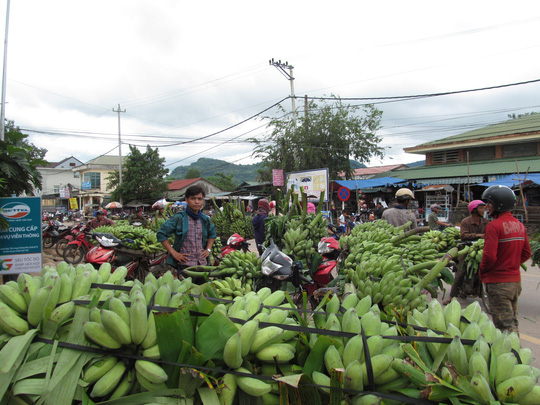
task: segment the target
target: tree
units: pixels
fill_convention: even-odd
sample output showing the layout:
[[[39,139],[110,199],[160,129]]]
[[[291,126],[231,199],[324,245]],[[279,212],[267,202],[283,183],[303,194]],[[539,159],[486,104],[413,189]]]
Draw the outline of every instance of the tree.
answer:
[[[265,118],[270,120],[268,127],[272,131],[264,140],[250,139],[256,145],[253,153],[255,157],[262,158],[265,170],[259,173],[259,179],[264,180],[271,180],[271,169],[280,168],[287,172],[323,168],[328,168],[330,178],[336,178],[344,172],[345,178],[350,178],[353,172],[348,159],[352,158],[362,163],[367,161],[372,157],[384,157],[384,148],[378,146],[381,140],[375,133],[380,127],[382,113],[372,105],[355,106],[343,104],[339,98],[333,96],[332,102],[323,101],[321,107],[311,100],[308,107],[308,114],[298,118],[298,123],[295,128],[292,116],[288,115],[283,118]],[[363,112],[363,117],[358,113],[359,109]],[[286,112],[280,105],[281,112]]]
[[[141,153],[135,146],[130,145],[130,151],[122,168],[122,184],[118,186],[118,171],[113,171],[107,179],[109,182],[108,188],[113,190],[111,195],[114,200],[121,200],[128,201],[132,200],[147,201],[162,197],[164,193],[168,190],[167,183],[164,179],[169,170],[164,168],[164,163],[165,159],[159,157],[158,149],[152,149],[148,144],[145,153]]]
[[[222,173],[215,173],[214,176],[208,177],[206,180],[210,182],[221,189],[227,191],[232,191],[239,185],[233,180],[234,174],[226,175]]]
[[[532,111],[534,112],[529,112],[521,114],[516,114],[518,115],[514,114],[516,113],[508,114],[508,118],[513,119],[518,119],[527,116],[536,115],[534,114],[540,114],[537,112]]]
[[[39,148],[28,142],[26,134],[21,133],[18,127],[15,127],[13,121],[8,121],[5,130],[5,139],[0,142],[0,179],[4,179],[0,184],[0,196],[4,197],[23,194],[32,195],[34,189],[41,189],[42,185],[42,176],[36,167],[48,164],[44,157],[47,152],[45,148]]]
[[[201,176],[201,174],[199,170],[195,168],[190,168],[187,172],[185,176],[185,179],[193,179],[200,178]]]

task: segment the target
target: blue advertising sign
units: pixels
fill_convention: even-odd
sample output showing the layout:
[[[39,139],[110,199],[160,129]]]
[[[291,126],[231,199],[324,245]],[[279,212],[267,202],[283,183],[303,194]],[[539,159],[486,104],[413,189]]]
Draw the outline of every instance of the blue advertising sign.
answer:
[[[5,274],[14,274],[21,273],[40,272],[42,268],[42,243],[41,220],[41,197],[9,197],[7,198],[0,198],[0,215],[9,222],[9,228],[6,230],[0,230],[0,275]]]
[[[91,186],[91,182],[89,181],[83,182],[85,181],[81,182],[81,190],[88,190],[92,188]]]

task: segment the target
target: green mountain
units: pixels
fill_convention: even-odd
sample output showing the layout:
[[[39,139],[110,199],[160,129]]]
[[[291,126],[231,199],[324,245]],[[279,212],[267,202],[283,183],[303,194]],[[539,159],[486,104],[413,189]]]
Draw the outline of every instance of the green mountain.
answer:
[[[213,176],[217,173],[222,173],[226,175],[234,175],[233,180],[237,183],[241,183],[246,181],[251,182],[256,181],[257,174],[257,170],[261,167],[261,163],[246,165],[238,165],[217,159],[205,158],[201,158],[187,166],[179,166],[172,170],[169,176],[170,179],[184,179],[186,174],[190,169],[194,169],[198,170],[203,178],[207,178]]]
[[[260,163],[249,165],[238,165],[217,159],[205,158],[199,158],[197,161],[187,166],[179,166],[172,170],[169,179],[184,179],[186,174],[190,169],[194,169],[198,170],[203,178],[207,178],[213,176],[217,173],[222,173],[226,175],[234,174],[233,180],[237,183],[256,181],[257,174],[257,170],[261,168],[262,163]],[[350,164],[353,169],[367,167],[364,165],[354,160],[350,160]]]

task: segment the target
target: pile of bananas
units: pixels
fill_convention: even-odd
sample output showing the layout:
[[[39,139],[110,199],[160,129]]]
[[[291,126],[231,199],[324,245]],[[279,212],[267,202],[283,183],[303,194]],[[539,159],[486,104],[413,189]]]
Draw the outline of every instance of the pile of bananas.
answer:
[[[309,268],[309,264],[313,262],[313,257],[317,252],[317,246],[321,238],[327,236],[326,221],[321,213],[316,215],[309,214],[302,218],[292,219],[285,223],[285,230],[282,241],[283,247],[282,252],[290,256],[295,261],[302,261],[304,268]]]
[[[530,365],[532,359],[531,350],[520,346],[520,338],[515,332],[500,332],[481,309],[477,301],[462,309],[458,300],[454,299],[443,309],[437,300],[432,300],[424,312],[416,311],[409,316],[409,324],[430,328],[425,335],[434,337],[441,336],[432,331],[441,331],[452,339],[451,343],[425,342],[416,342],[418,360],[415,373],[425,374],[418,364],[422,363],[429,368],[429,372],[437,375],[430,381],[434,385],[445,386],[449,397],[464,392],[480,404],[489,404],[499,400],[501,403],[540,404],[540,386],[536,386],[540,372],[537,368]],[[461,338],[475,343],[471,345],[463,345]],[[421,381],[422,387],[427,386],[426,381]]]
[[[260,275],[261,261],[255,252],[243,252],[238,250],[224,256],[217,268],[218,272],[228,273],[229,275],[239,277],[246,277],[250,279],[255,278]]]
[[[240,210],[232,203],[224,203],[222,211],[214,202],[215,208],[215,212],[211,219],[212,223],[215,225],[217,234],[224,237],[228,237],[234,233],[238,233],[247,240],[254,237],[253,228],[251,221],[251,217],[245,214],[245,212]]]
[[[100,233],[108,233],[113,235],[124,242],[122,243],[133,250],[141,250],[145,253],[149,254],[166,251],[158,240],[157,242],[156,232],[145,228],[132,226],[132,225],[120,225],[115,224],[114,226],[103,226],[95,229],[94,231]],[[126,241],[126,239],[132,239],[133,243]]]
[[[482,258],[483,254],[484,243],[484,239],[480,239],[471,244],[467,254],[464,259],[463,264],[465,267],[466,274],[471,277],[478,272]]]
[[[91,264],[81,264],[76,267],[61,261],[56,269],[48,266],[44,267],[40,276],[33,277],[23,272],[18,276],[17,281],[9,281],[5,284],[0,286],[0,329],[12,336],[22,335],[43,323],[42,327],[50,327],[53,332],[58,326],[73,315],[75,306],[72,300],[85,299],[98,290],[91,287],[92,283],[103,283],[119,285],[124,284],[127,271],[126,267],[118,267],[112,275],[110,263],[103,264],[98,272]]]
[[[431,242],[439,252],[445,251],[457,245],[457,244],[461,238],[459,228],[451,227],[447,227],[442,231],[436,230],[432,230],[425,232],[422,236],[422,240],[427,240]]]

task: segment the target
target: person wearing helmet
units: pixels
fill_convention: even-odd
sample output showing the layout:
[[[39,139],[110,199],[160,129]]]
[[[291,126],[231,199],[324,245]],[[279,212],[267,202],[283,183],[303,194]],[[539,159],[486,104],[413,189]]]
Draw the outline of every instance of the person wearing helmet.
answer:
[[[484,217],[484,213],[486,209],[486,203],[481,200],[474,200],[468,204],[468,209],[471,215],[461,220],[460,227],[461,240],[468,241],[472,241],[484,238],[486,226],[488,222]],[[464,257],[459,259],[459,265],[454,278],[454,282],[451,287],[449,299],[444,301],[443,304],[445,305],[450,303],[453,297],[460,297],[465,298],[466,296],[461,293],[462,284],[466,274],[466,270],[463,265],[463,261]]]
[[[416,215],[408,209],[410,201],[414,199],[414,194],[410,189],[404,188],[400,188],[395,195],[396,201],[397,203],[391,208],[385,210],[382,214],[381,218],[394,226],[399,227],[410,221],[412,225],[404,231],[418,227],[417,226]]]
[[[518,331],[518,321],[517,317],[518,299],[522,289],[521,282],[520,265],[530,258],[531,251],[525,226],[512,215],[511,211],[514,207],[516,202],[516,196],[510,188],[498,185],[487,188],[481,196],[486,203],[487,212],[495,219],[486,225],[484,249],[479,271],[480,278],[485,287],[491,314],[494,325],[502,331]]]
[[[441,206],[437,204],[432,204],[430,207],[431,211],[429,215],[428,216],[428,224],[431,230],[443,230],[444,228],[453,226],[452,224],[442,221],[439,220],[438,216],[438,212],[442,210]]]
[[[98,210],[97,212],[96,210],[96,216],[90,221],[87,224],[90,229],[95,229],[101,226],[110,225],[114,225],[114,221],[111,220],[104,216],[104,212],[102,210]]]

